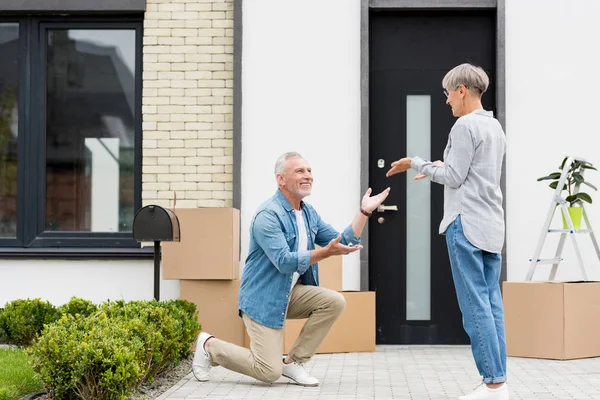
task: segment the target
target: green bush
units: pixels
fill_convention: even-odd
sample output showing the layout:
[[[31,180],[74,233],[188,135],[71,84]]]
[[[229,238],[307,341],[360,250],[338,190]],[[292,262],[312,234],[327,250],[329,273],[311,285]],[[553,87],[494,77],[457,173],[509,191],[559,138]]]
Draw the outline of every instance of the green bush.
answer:
[[[6,334],[4,330],[3,315],[4,309],[2,308],[0,308],[0,343],[6,343],[7,339],[7,338]]]
[[[52,396],[55,400],[88,399],[106,400],[123,399],[139,384],[144,369],[138,357],[144,345],[138,337],[131,335],[131,331],[126,321],[109,317],[106,313],[99,312],[88,317],[74,316],[66,314],[56,323],[46,326],[38,340],[27,350],[32,358],[33,368],[50,388]]]
[[[195,307],[192,303],[180,301],[161,302],[153,301],[133,301],[127,303],[123,301],[109,302],[105,303],[99,308],[113,318],[118,318],[128,321],[132,334],[138,337],[144,344],[144,354],[139,355],[145,367],[144,380],[152,382],[155,375],[160,373],[179,363],[182,357],[188,354],[189,350],[199,331]],[[190,303],[193,308],[193,313],[190,313]]]
[[[65,314],[85,316],[88,316],[92,314],[97,311],[98,307],[91,302],[91,301],[75,297],[72,297],[69,302],[59,307],[58,311],[61,315]]]
[[[132,334],[141,340],[144,345],[138,357],[144,367],[143,380],[152,382],[155,375],[167,369],[177,358],[175,338],[175,320],[154,302],[133,301],[128,303],[118,301],[103,304],[101,309],[113,318],[120,319],[127,322]]]
[[[39,338],[28,351],[33,359],[34,369],[51,389],[54,399],[122,399],[135,387],[144,382],[152,383],[156,375],[179,363],[182,358],[187,355],[200,329],[195,304],[182,300],[160,302],[154,301],[108,301],[97,307],[85,300],[74,298],[58,310],[64,315],[58,322],[46,326]]]
[[[98,309],[91,301],[82,299],[73,296],[68,303],[58,308],[58,309],[48,302],[43,302],[38,298],[31,300],[16,300],[7,304],[5,310],[0,310],[0,343],[7,343],[19,345],[30,345],[35,337],[39,335],[45,324],[52,323],[58,320],[62,314],[66,314],[88,316]]]
[[[169,300],[160,302],[159,301],[158,306],[164,309],[169,316],[173,318],[175,322],[174,327],[173,338],[176,352],[173,356],[176,364],[183,358],[190,354],[192,345],[196,339],[201,329],[201,325],[198,321],[198,313],[195,304],[185,300]]]
[[[56,308],[48,302],[43,302],[41,299],[37,298],[32,300],[29,299],[25,300],[20,299],[7,303],[2,313],[0,313],[0,335],[6,343],[20,345],[30,345],[35,338],[41,331],[45,324],[53,323],[59,318],[59,314]]]
[[[196,339],[201,329],[201,325],[198,321],[198,312],[195,304],[188,301],[179,299],[180,300],[171,300],[160,302],[159,305],[165,309],[169,315],[173,317],[177,322],[176,331],[177,341],[179,344],[179,354],[180,358],[183,358],[190,354],[192,345]]]

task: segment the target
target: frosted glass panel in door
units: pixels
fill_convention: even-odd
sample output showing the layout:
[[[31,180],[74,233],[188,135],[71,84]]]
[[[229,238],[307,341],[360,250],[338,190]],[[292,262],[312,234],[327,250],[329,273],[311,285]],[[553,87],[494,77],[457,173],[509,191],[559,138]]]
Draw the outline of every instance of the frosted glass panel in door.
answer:
[[[406,305],[406,320],[431,320],[431,315],[431,257],[430,235],[431,223],[430,206],[431,196],[429,179],[414,181],[415,171],[409,169],[407,179],[407,219],[406,223],[407,235],[406,244],[407,248]],[[431,147],[431,99],[429,95],[407,95],[407,156],[419,156],[426,159],[430,159]]]

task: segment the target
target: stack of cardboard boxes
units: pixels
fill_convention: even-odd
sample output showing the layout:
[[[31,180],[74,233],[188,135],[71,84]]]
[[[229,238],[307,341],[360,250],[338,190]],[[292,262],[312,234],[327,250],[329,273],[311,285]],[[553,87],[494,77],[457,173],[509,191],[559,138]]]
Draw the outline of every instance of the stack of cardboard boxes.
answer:
[[[244,325],[242,319],[237,316],[237,303],[240,284],[239,275],[239,241],[240,217],[239,210],[232,208],[196,208],[192,209],[176,209],[175,212],[179,220],[181,237],[180,242],[164,242],[162,249],[162,261],[163,279],[180,279],[180,298],[196,304],[198,311],[198,316],[202,329],[224,340],[239,345],[244,345]]]
[[[249,347],[249,342],[242,319],[238,315],[238,295],[240,284],[239,276],[240,220],[239,210],[232,208],[176,209],[180,225],[181,242],[164,242],[162,251],[163,279],[180,279],[180,298],[195,303],[199,312],[198,317],[203,329],[219,338],[238,345]],[[317,353],[360,352],[375,352],[375,292],[342,291],[342,256],[337,256],[319,262],[320,286],[341,292],[345,297],[347,304],[345,311],[333,327]],[[284,354],[291,348],[306,320],[287,320],[284,329]]]

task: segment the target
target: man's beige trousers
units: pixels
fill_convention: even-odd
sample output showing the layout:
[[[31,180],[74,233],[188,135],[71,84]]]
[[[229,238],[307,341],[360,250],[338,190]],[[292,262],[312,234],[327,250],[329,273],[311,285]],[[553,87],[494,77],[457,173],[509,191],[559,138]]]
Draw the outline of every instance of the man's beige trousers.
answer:
[[[213,365],[218,365],[230,370],[238,372],[264,382],[273,382],[281,377],[282,371],[282,354],[284,333],[283,329],[270,328],[260,324],[243,313],[243,320],[250,339],[250,349],[242,347],[214,338],[208,342],[208,349]],[[302,363],[311,359],[333,325],[345,308],[345,299],[341,294],[329,289],[313,286],[306,286],[299,283],[293,288],[286,316],[287,319],[299,319],[308,318],[295,343],[288,355],[292,360]]]

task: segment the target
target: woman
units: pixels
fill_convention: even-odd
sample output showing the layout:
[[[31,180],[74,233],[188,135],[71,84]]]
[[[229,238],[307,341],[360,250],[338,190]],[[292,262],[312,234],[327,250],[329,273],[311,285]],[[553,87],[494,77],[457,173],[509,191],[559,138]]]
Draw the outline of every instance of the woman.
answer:
[[[471,346],[476,365],[484,383],[472,393],[459,398],[466,400],[495,399],[502,400],[510,399],[506,383],[506,352],[503,308],[499,280],[501,269],[501,253],[504,241],[504,218],[500,184],[502,164],[506,148],[505,136],[501,126],[492,113],[483,109],[481,99],[489,85],[489,79],[483,69],[470,64],[462,64],[448,72],[442,82],[445,95],[455,117],[459,117],[451,130],[444,154],[444,161],[429,162],[418,157],[406,157],[392,163],[387,176],[403,172],[411,168],[417,171],[416,180],[428,177],[434,182],[444,185],[444,216],[439,229],[440,234],[445,234],[456,292],[463,319],[463,325],[471,340]]]

